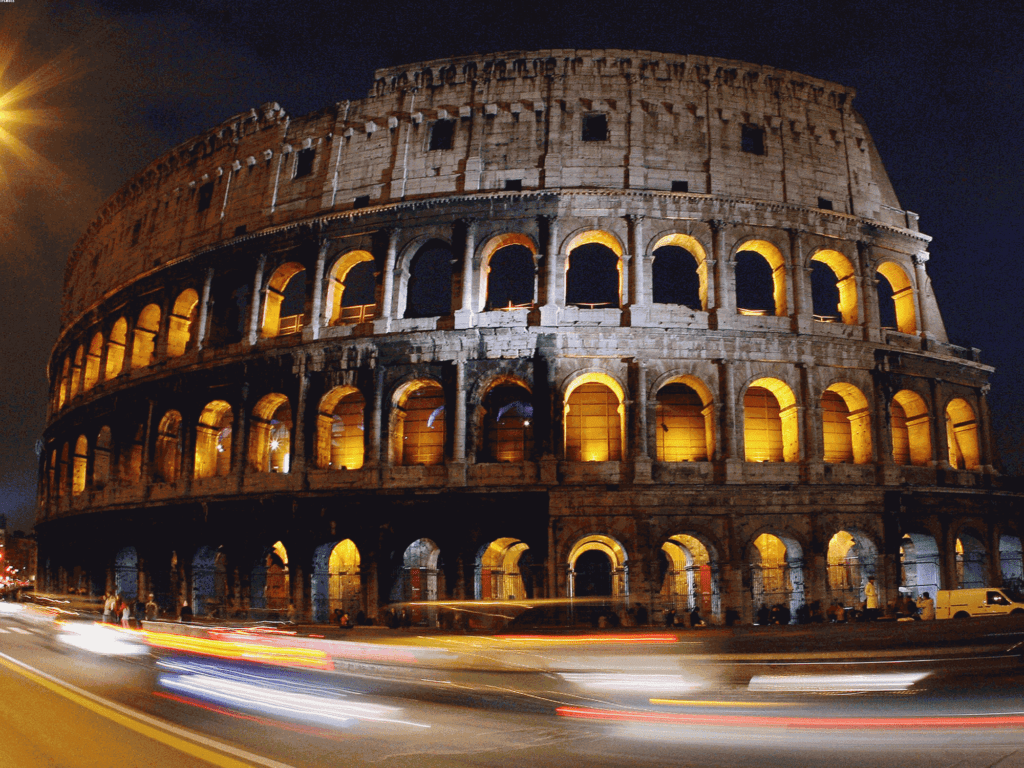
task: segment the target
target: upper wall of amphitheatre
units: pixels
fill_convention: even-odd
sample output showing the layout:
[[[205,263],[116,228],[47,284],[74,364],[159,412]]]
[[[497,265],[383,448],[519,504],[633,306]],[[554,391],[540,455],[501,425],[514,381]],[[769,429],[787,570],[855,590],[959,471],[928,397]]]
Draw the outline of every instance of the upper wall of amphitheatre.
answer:
[[[341,102],[295,119],[274,102],[235,116],[164,154],[132,178],[104,206],[71,253],[66,270],[61,323],[65,328],[103,298],[140,275],[238,238],[283,225],[352,211],[358,201],[373,208],[406,201],[478,195],[505,195],[505,181],[518,180],[524,190],[595,189],[671,195],[674,183],[686,182],[687,193],[676,193],[680,205],[705,203],[709,195],[723,201],[758,201],[815,209],[826,199],[833,210],[893,227],[916,229],[912,215],[902,211],[863,120],[851,106],[855,91],[837,84],[773,68],[714,58],[615,50],[550,50],[447,59],[379,70],[367,99]],[[432,125],[444,119],[453,121],[451,149],[430,149]],[[604,114],[608,131],[604,140],[582,140],[583,119]],[[763,153],[750,152],[750,131],[763,133]],[[298,173],[301,150],[313,150],[309,173]]]

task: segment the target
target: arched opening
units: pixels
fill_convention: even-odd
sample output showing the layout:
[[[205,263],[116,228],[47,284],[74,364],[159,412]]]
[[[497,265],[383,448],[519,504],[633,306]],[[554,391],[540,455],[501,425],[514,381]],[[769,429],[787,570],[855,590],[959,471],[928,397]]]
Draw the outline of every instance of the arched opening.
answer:
[[[115,587],[117,594],[127,601],[136,599],[139,593],[139,580],[138,557],[135,547],[130,546],[120,549],[115,557]]]
[[[88,440],[84,435],[80,435],[76,442],[73,460],[72,495],[77,495],[83,493],[86,487],[88,455]]]
[[[930,596],[935,599],[940,583],[939,551],[935,540],[931,535],[909,531],[902,537],[900,550],[901,566],[901,582],[913,598],[920,597],[924,592],[928,592]]]
[[[770,315],[783,316],[787,314],[785,263],[781,253],[774,245],[765,241],[754,240],[743,243],[735,258],[735,285],[738,314],[759,316]]]
[[[296,262],[288,262],[278,267],[269,280],[266,288],[261,333],[264,338],[272,338],[302,332],[306,295],[306,281],[305,266]]]
[[[704,618],[720,615],[720,592],[717,563],[706,545],[694,536],[677,533],[661,545],[660,561],[662,568],[661,588],[660,592],[663,610],[671,609],[677,614],[697,608]]]
[[[144,425],[138,424],[127,446],[127,450],[121,452],[120,476],[127,484],[132,485],[139,483],[141,479],[142,461],[145,433]]]
[[[569,387],[566,396],[564,410],[565,438],[565,456],[567,461],[621,461],[624,441],[624,409],[622,405],[624,393],[619,383],[606,374],[590,373],[575,379]]]
[[[360,572],[360,552],[351,538],[321,545],[314,551],[312,583],[313,620],[317,622],[337,622],[341,612],[349,614],[350,620],[354,622],[358,614],[364,610],[363,587]]]
[[[291,408],[287,397],[283,394],[273,393],[263,397],[253,409],[253,416],[250,428],[249,465],[256,472],[278,473],[287,474],[290,469],[291,432],[293,425]]]
[[[70,359],[65,357],[60,382],[58,389],[58,408],[62,408],[69,398],[70,378]]]
[[[714,410],[710,392],[704,384],[693,377],[685,377],[667,384],[658,391],[656,408],[657,460],[666,462],[707,461],[714,452]]]
[[[68,443],[64,443],[61,453],[59,472],[59,495],[66,497],[71,495],[73,479],[72,478],[72,461],[71,448]]]
[[[439,595],[439,581],[440,549],[431,539],[422,538],[411,543],[403,554],[401,570],[395,581],[391,597],[393,601],[416,602],[437,600]],[[419,621],[418,615],[414,615],[414,620]]]
[[[376,281],[375,264],[371,253],[361,250],[349,252],[339,258],[329,273],[326,306],[326,317],[328,325],[349,325],[371,321],[376,315]]]
[[[956,469],[976,470],[980,464],[980,457],[977,422],[973,408],[963,399],[957,398],[949,402],[946,409],[946,423],[949,464]]]
[[[446,316],[452,313],[452,287],[453,265],[457,260],[448,244],[443,241],[435,239],[427,242],[420,248],[410,262],[405,317],[410,318],[418,318]]]
[[[149,304],[142,310],[135,328],[131,364],[133,369],[143,368],[152,364],[154,360],[155,342],[159,329],[161,318],[161,311],[159,306],[155,304]]]
[[[830,539],[827,552],[828,584],[832,602],[841,602],[844,607],[857,607],[862,601],[863,591],[869,577],[876,577],[877,549],[870,539],[856,531],[840,530]]]
[[[841,253],[833,250],[823,250],[816,252],[811,261],[811,280],[813,312],[815,319],[824,322],[833,322],[838,321],[848,325],[858,324],[858,315],[856,281],[853,267],[849,259]]]
[[[905,271],[898,265],[893,262],[883,262],[878,267],[876,275],[880,322],[881,326],[895,329],[906,334],[913,334],[917,332],[914,289]]]
[[[198,304],[198,296],[195,290],[190,288],[182,292],[176,300],[168,321],[167,353],[169,357],[177,357],[183,355],[189,347],[192,340],[192,330],[195,326]]]
[[[651,269],[653,303],[687,306],[694,311],[707,310],[708,272],[705,252],[699,241],[687,235],[675,233],[659,239],[654,248]]]
[[[195,616],[210,616],[216,618],[227,618],[229,614],[227,580],[227,561],[222,548],[203,545],[198,548],[193,559],[192,578],[192,611]]]
[[[255,610],[261,613],[265,612],[268,619],[282,618],[288,614],[291,602],[289,561],[286,549],[281,541],[277,541],[258,560],[252,572],[250,586],[250,603]]]
[[[208,404],[201,413],[197,427],[194,472],[195,479],[229,475],[231,469],[233,412],[230,404],[222,400],[216,400]]]
[[[320,468],[347,469],[359,469],[364,463],[365,429],[364,425],[365,401],[360,391],[353,387],[335,387],[321,400],[317,416],[316,466]]]
[[[794,462],[799,460],[798,419],[795,396],[789,386],[777,379],[763,378],[751,383],[744,396],[744,438],[745,460],[749,462]]]
[[[574,238],[567,246],[565,304],[584,308],[620,307],[621,287],[622,249],[617,240],[608,233],[596,230],[583,233]]]
[[[484,258],[486,282],[485,310],[506,310],[531,307],[534,302],[536,273],[535,258],[535,249],[531,239],[523,235],[509,234],[493,239],[484,250]]]
[[[76,351],[71,372],[70,396],[73,397],[79,394],[81,390],[82,377],[84,361],[84,347],[80,344]]]
[[[106,368],[104,375],[106,381],[112,379],[120,374],[123,368],[127,334],[127,320],[122,317],[117,320],[111,330],[107,348]]]
[[[956,540],[955,546],[957,585],[958,589],[981,588],[988,586],[988,556],[985,547],[978,538],[963,531]]]
[[[109,426],[103,426],[99,432],[96,441],[93,474],[93,486],[98,490],[104,488],[109,481],[110,477],[112,436]]]
[[[524,577],[520,564],[525,565],[524,555],[528,558],[528,545],[516,538],[500,538],[481,548],[476,557],[474,580],[474,598],[480,600],[500,600],[529,599],[533,597],[533,585],[531,575],[528,569]]]
[[[444,394],[439,384],[429,380],[418,380],[408,384],[398,392],[394,409],[393,438],[393,460],[404,466],[439,464],[443,462],[446,433],[446,420]]]
[[[870,463],[872,459],[872,450],[869,407],[866,398],[858,388],[848,383],[836,383],[826,389],[821,398],[824,461],[828,463],[846,463],[863,464]]]
[[[48,486],[49,500],[53,501],[59,498],[60,494],[60,472],[58,454],[58,450],[54,449],[51,452],[48,467]]]
[[[605,535],[591,535],[579,540],[572,549],[568,558],[568,587],[569,597],[600,597],[604,596],[623,597],[629,595],[627,555],[621,544],[613,538]]]
[[[896,393],[890,407],[894,464],[901,465],[926,466],[932,461],[931,427],[929,415],[924,399],[916,393],[909,390],[902,390]]]
[[[83,382],[83,391],[89,391],[98,383],[100,374],[100,368],[103,346],[103,337],[101,333],[97,332],[91,340],[86,358]]]
[[[1024,558],[1020,536],[1002,534],[999,540],[1000,566],[1003,586],[1020,596],[1024,589]]]
[[[792,537],[763,533],[757,537],[752,548],[751,579],[753,606],[758,624],[765,623],[766,615],[769,621],[788,624],[795,618],[799,606],[803,603],[804,591],[803,557],[800,545]]]
[[[486,462],[524,462],[530,455],[533,444],[533,408],[529,391],[522,383],[507,381],[492,386],[483,399],[483,431]]]
[[[158,482],[174,483],[177,479],[180,468],[181,456],[181,415],[176,411],[168,411],[160,421],[157,434],[154,462],[155,478]]]

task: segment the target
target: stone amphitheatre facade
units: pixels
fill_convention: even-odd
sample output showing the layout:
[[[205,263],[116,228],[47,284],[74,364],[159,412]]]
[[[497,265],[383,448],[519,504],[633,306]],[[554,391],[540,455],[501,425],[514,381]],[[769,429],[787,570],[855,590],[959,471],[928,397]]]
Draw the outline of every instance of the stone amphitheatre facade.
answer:
[[[37,529],[42,577],[51,590],[154,592],[166,611],[187,598],[201,615],[296,612],[323,622],[341,608],[373,614],[392,600],[497,599],[610,595],[654,611],[698,605],[715,621],[753,619],[761,605],[859,602],[868,576],[875,575],[883,600],[942,587],[996,584],[1021,577],[1021,505],[995,469],[986,394],[991,371],[974,351],[949,344],[926,268],[929,242],[914,214],[901,209],[850,88],[793,73],[727,60],[615,50],[555,50],[440,60],[378,71],[369,96],[294,118],[275,103],[240,114],[167,153],[132,178],[100,211],[67,262],[60,332],[50,363],[52,401],[41,460]]]

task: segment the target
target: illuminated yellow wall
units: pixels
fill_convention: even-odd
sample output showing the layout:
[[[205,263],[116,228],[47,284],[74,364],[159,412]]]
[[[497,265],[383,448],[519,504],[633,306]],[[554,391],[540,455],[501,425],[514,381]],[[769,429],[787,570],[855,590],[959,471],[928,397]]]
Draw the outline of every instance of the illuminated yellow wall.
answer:
[[[531,403],[531,392],[516,379],[505,379],[493,385],[483,399],[484,407],[484,440],[486,447],[486,455],[489,460],[500,462],[523,462],[527,457],[533,445],[533,430],[532,419],[524,414],[529,412],[516,404],[522,404],[529,407]]]
[[[184,354],[189,343],[197,312],[198,296],[195,290],[187,289],[179,295],[175,303],[168,321],[167,353],[169,357],[177,357]]]
[[[319,468],[358,469],[364,465],[364,421],[365,401],[361,393],[353,387],[337,387],[329,392],[321,401],[317,417],[316,464]]]
[[[751,383],[744,397],[744,442],[745,460],[752,462],[794,462],[799,460],[799,427],[795,398],[789,386],[777,379],[761,378]]]
[[[980,454],[977,423],[973,409],[965,400],[958,398],[951,401],[947,406],[946,413],[947,440],[950,465],[955,468],[972,470],[978,468],[980,464]]]
[[[758,536],[754,543],[760,559],[760,576],[764,593],[789,593],[790,587],[787,570],[786,547],[783,541],[775,535],[765,533]]]
[[[94,455],[93,484],[96,489],[103,489],[110,479],[111,459],[111,445],[112,437],[109,426],[103,426],[98,435]]]
[[[76,351],[73,365],[71,371],[70,396],[79,395],[82,378],[83,368],[84,348],[80,344]]]
[[[893,291],[893,299],[897,323],[897,331],[908,334],[915,334],[917,330],[914,289],[907,275],[900,266],[892,262],[884,262],[878,266],[878,272],[888,280]]]
[[[263,310],[263,318],[261,326],[262,337],[272,338],[282,334],[282,318],[280,314],[285,291],[292,278],[305,280],[305,268],[302,264],[291,262],[279,266],[268,282]],[[301,329],[301,316],[292,316],[288,332],[296,332]],[[299,318],[297,325],[294,321]]]
[[[86,437],[83,435],[77,438],[73,463],[72,494],[77,495],[83,492],[86,486],[88,453],[88,442]]]
[[[574,381],[567,395],[564,418],[565,428],[565,456],[567,461],[621,461],[624,425],[621,390],[616,382],[601,374],[589,374]]]
[[[127,320],[122,317],[117,320],[112,329],[108,343],[107,357],[105,375],[106,380],[112,379],[121,373],[125,352],[127,332]]]
[[[152,365],[155,347],[155,339],[159,330],[161,315],[161,309],[155,304],[150,304],[145,307],[140,314],[138,322],[135,329],[132,353],[132,368],[141,368]]]
[[[737,253],[741,251],[751,251],[760,254],[767,262],[772,269],[773,295],[776,316],[784,316],[788,314],[787,301],[787,286],[785,262],[781,253],[775,245],[766,241],[752,240],[743,243],[736,249]]]
[[[180,467],[181,451],[181,415],[176,411],[168,411],[161,420],[158,429],[156,444],[154,467],[157,479],[164,482],[172,483],[176,481]]]
[[[356,250],[345,254],[339,258],[329,273],[325,312],[327,325],[337,325],[368,321],[375,316],[375,306],[361,307],[358,312],[347,311],[344,305],[345,281],[349,273],[357,264],[373,261],[373,257],[368,251]]]
[[[853,325],[859,323],[857,294],[855,273],[852,264],[846,256],[834,250],[822,250],[815,253],[811,260],[823,263],[828,266],[834,275],[839,294],[839,303],[837,309],[844,324]]]
[[[932,458],[931,430],[930,419],[926,404],[921,396],[909,390],[902,390],[895,395],[890,408],[891,415],[893,450],[894,462],[899,465],[927,466]]]
[[[86,358],[83,382],[83,390],[87,391],[93,388],[99,380],[100,368],[103,346],[103,337],[101,333],[96,333],[92,338]]]
[[[824,461],[830,463],[852,463],[861,464],[870,463],[873,458],[869,411],[867,399],[859,389],[848,383],[838,383],[830,386],[823,394],[821,402],[822,414]]]
[[[225,401],[217,400],[208,404],[201,413],[197,427],[194,474],[195,478],[203,478],[226,475],[230,473],[232,449],[232,432],[233,416],[230,404]]]
[[[250,431],[250,439],[248,460],[250,468],[258,472],[288,473],[290,469],[290,446],[292,422],[291,408],[286,395],[275,393],[263,397],[254,408]]]
[[[710,455],[709,448],[713,443],[713,409],[709,394],[702,395],[688,383],[675,382],[666,385],[658,392],[656,412],[657,460],[670,462],[691,461],[707,461]]]
[[[417,381],[404,388],[396,408],[396,422],[393,434],[396,442],[395,454],[399,464],[407,466],[416,465],[435,465],[443,462],[446,431],[445,404],[443,390],[437,383],[430,381]]]

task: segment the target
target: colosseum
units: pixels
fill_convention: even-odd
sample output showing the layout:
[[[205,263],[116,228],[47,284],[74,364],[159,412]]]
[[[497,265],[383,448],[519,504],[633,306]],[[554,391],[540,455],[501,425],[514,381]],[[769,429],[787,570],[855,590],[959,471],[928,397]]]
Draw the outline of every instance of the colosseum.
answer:
[[[1021,583],[1023,505],[996,468],[986,394],[991,373],[976,350],[950,345],[926,269],[930,239],[902,209],[849,88],[792,72],[713,58],[615,50],[549,50],[447,59],[379,70],[368,96],[293,118],[274,102],[231,118],[154,160],[107,201],[67,261],[59,335],[50,360],[51,402],[41,458],[37,528],[42,579],[51,591],[153,593],[168,614],[187,600],[199,616],[296,614],[326,622],[340,609],[373,617],[391,601],[496,600],[604,596],[654,612],[698,606],[712,622],[754,621],[763,605],[858,604],[872,575],[883,601],[940,588]]]

